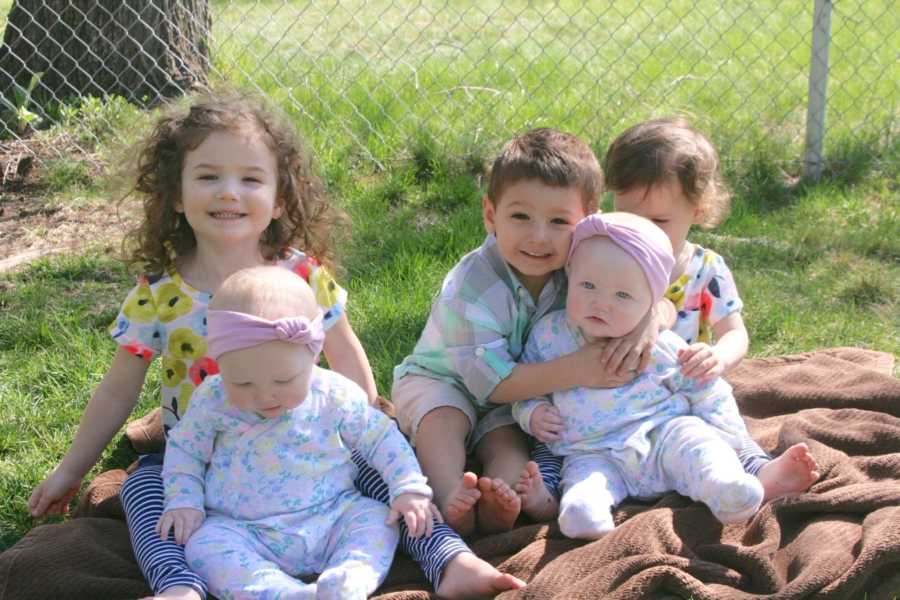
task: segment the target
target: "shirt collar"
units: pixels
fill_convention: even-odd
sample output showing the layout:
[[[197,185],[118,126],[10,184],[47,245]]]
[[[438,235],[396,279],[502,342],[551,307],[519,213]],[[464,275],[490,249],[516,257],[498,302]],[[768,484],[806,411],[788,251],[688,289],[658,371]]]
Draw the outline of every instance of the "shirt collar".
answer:
[[[535,305],[530,293],[520,281],[510,266],[503,258],[499,251],[495,234],[491,233],[486,236],[483,246],[483,255],[495,272],[517,296],[524,299],[527,304]],[[565,290],[567,283],[564,269],[558,269],[552,273],[550,278],[541,291],[538,304],[542,305],[547,302],[551,302],[561,290]]]

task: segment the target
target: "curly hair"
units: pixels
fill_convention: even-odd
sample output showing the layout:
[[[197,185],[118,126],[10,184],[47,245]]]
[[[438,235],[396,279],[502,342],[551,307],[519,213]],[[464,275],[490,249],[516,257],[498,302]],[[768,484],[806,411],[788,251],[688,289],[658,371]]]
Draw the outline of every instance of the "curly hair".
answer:
[[[504,190],[509,186],[523,179],[533,179],[553,187],[577,187],[581,194],[583,207],[588,214],[596,211],[603,183],[603,175],[596,157],[588,145],[576,136],[549,128],[538,128],[522,133],[506,143],[491,167],[487,193],[489,199],[495,207]]]
[[[721,177],[717,151],[708,138],[697,131],[682,117],[649,120],[633,126],[621,133],[610,145],[603,163],[607,189],[613,192],[623,192],[638,186],[650,187],[674,179],[678,181],[687,200],[699,210],[699,226],[710,229],[723,221],[730,208],[731,194]]]
[[[273,219],[261,236],[260,245],[265,259],[270,260],[288,246],[295,246],[329,266],[334,266],[333,236],[336,226],[347,223],[345,215],[330,203],[320,179],[315,175],[310,155],[292,126],[259,98],[232,92],[217,95],[194,97],[187,107],[178,106],[170,109],[159,118],[149,135],[139,142],[130,154],[132,163],[126,165],[127,183],[123,199],[135,195],[143,200],[143,220],[126,239],[127,263],[141,266],[146,273],[162,273],[174,264],[175,259],[191,252],[196,246],[195,235],[184,214],[175,210],[181,201],[182,171],[186,155],[200,145],[213,132],[222,131],[257,134],[275,156],[277,168],[277,201],[284,211],[280,218]]]

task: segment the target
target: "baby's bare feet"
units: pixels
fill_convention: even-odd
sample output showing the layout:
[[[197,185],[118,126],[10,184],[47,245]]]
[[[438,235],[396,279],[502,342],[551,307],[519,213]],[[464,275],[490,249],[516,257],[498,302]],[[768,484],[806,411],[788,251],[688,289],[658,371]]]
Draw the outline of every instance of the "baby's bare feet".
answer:
[[[492,597],[503,591],[513,589],[521,589],[525,587],[525,582],[509,574],[502,573],[494,567],[471,552],[464,552],[455,556],[445,568],[436,592],[439,597],[449,599],[462,599]]]
[[[758,478],[762,484],[765,492],[764,502],[789,494],[806,491],[820,476],[817,464],[805,443],[799,443],[790,447],[782,454],[764,465],[758,473]]]
[[[202,597],[198,591],[188,586],[176,586],[169,588],[155,596],[150,596],[140,599],[143,600],[202,600]]]
[[[501,479],[482,477],[478,481],[478,487],[481,492],[481,497],[478,503],[477,516],[479,528],[484,532],[489,533],[508,531],[512,528],[521,510],[521,499],[512,488]]]
[[[478,488],[478,478],[473,472],[465,472],[458,485],[451,492],[445,502],[442,512],[446,523],[461,535],[470,535],[475,529],[475,506],[482,494]]]
[[[550,494],[546,487],[538,466],[535,462],[529,461],[515,486],[515,491],[520,495],[522,504],[522,511],[536,521],[546,521],[554,519],[558,514],[559,505],[557,499]]]

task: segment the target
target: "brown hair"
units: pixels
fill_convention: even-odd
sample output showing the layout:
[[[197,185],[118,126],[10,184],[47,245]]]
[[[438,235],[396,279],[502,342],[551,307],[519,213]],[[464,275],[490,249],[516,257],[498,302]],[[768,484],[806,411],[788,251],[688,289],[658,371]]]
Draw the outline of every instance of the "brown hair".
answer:
[[[187,108],[176,107],[161,116],[148,136],[139,142],[131,154],[133,163],[126,166],[129,175],[124,198],[135,194],[143,199],[143,220],[125,241],[131,246],[127,262],[140,265],[147,273],[162,273],[173,264],[176,258],[192,251],[196,245],[194,233],[184,215],[174,209],[181,199],[182,170],[186,154],[195,149],[213,132],[224,131],[257,134],[275,156],[277,168],[277,201],[283,208],[282,217],[272,220],[259,241],[266,259],[272,259],[285,247],[294,245],[330,266],[334,257],[332,238],[334,227],[345,221],[344,215],[331,205],[321,182],[313,171],[310,154],[303,145],[294,128],[258,98],[231,92],[219,95],[194,98]]]
[[[699,209],[701,226],[705,228],[713,227],[722,221],[728,213],[731,195],[721,178],[718,155],[710,140],[697,131],[684,118],[662,118],[643,122],[631,127],[619,135],[609,147],[603,163],[607,188],[613,192],[623,192],[638,186],[651,187],[674,178],[678,181],[688,201]]]
[[[603,183],[603,175],[596,157],[590,148],[576,136],[548,128],[540,128],[531,130],[517,136],[506,143],[494,161],[491,169],[487,193],[489,200],[496,206],[505,188],[523,179],[535,179],[549,186],[562,187],[577,187],[581,193],[583,206],[588,214],[597,210]]]

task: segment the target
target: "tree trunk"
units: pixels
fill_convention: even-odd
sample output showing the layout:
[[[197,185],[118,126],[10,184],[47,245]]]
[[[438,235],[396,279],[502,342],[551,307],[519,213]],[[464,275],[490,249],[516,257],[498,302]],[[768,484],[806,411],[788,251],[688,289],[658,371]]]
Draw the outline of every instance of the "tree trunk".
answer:
[[[193,87],[205,84],[209,63],[207,38],[211,23],[207,0],[16,0],[10,11],[0,53],[0,93],[7,99],[13,99],[13,83],[26,89],[33,73],[43,73],[33,95],[39,104],[63,101],[72,97],[118,95],[141,105],[152,104],[163,98],[176,96]]]

